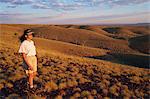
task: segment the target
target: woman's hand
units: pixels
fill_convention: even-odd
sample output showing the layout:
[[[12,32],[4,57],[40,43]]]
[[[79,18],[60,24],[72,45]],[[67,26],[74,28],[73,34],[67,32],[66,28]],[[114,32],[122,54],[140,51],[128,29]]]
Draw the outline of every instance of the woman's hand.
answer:
[[[25,53],[22,54],[23,58],[28,66],[28,67],[29,70],[33,70],[33,66],[32,68],[31,64],[29,64],[27,57]]]
[[[33,67],[31,66],[30,65],[28,69],[30,70],[33,70]]]

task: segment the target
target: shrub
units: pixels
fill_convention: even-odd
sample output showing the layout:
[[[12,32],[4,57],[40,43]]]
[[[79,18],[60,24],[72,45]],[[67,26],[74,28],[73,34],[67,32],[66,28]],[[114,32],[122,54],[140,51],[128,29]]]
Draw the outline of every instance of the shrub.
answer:
[[[88,82],[88,80],[84,78],[80,78],[79,80],[79,84],[84,84],[82,83]]]
[[[73,86],[77,86],[78,84],[79,83],[75,80],[72,80],[72,84]]]
[[[120,87],[121,87],[121,82],[116,83],[117,86]]]
[[[16,74],[12,74],[12,75],[8,77],[9,80],[15,82],[15,81],[20,79],[23,78],[24,75],[23,75],[19,73],[14,73]]]
[[[135,95],[139,98],[143,97],[144,95],[145,94],[138,89],[135,90]]]
[[[94,74],[93,70],[91,69],[87,69],[87,74],[90,75]]]
[[[15,65],[10,58],[7,57],[6,59],[7,61],[6,60],[7,64],[7,65],[11,66]]]
[[[74,88],[73,91],[76,92],[81,92],[81,89],[79,88]]]
[[[67,93],[63,90],[61,90],[59,94],[62,96],[65,96],[66,94]]]
[[[12,93],[14,94],[10,94],[6,99],[21,99],[21,98],[18,94]]]
[[[11,61],[16,64],[20,61],[19,60],[15,58]]]
[[[68,88],[69,87],[73,87],[74,86],[71,80],[68,80],[67,83]]]
[[[41,96],[34,95],[30,95],[29,97],[28,95],[29,99],[44,99],[40,97]]]
[[[0,83],[0,91],[4,86],[4,84]]]
[[[12,88],[13,86],[13,84],[11,83],[6,83],[6,85],[8,88]]]
[[[120,95],[118,93],[119,87],[118,87],[115,85],[114,85],[109,88],[109,92],[114,95],[116,96]]]
[[[43,75],[44,73],[44,75],[49,73],[49,70],[45,67],[44,67],[40,69],[40,71]]]
[[[107,86],[111,85],[109,84],[111,83],[107,80],[105,79],[101,81],[103,82],[101,83],[103,83]]]
[[[91,95],[90,95],[86,98],[90,99],[94,99],[95,98]]]
[[[77,99],[73,96],[70,96],[69,99]]]
[[[54,98],[57,99],[63,99],[61,95],[58,95]]]
[[[125,97],[130,97],[131,95],[130,96],[130,91],[126,89],[127,90],[124,90],[120,93]]]
[[[14,33],[14,35],[18,35],[18,33]]]
[[[96,95],[97,93],[97,92],[94,88],[91,92],[92,95]]]
[[[104,99],[111,99],[108,97],[104,97]]]
[[[79,92],[76,92],[73,96],[76,98],[80,97],[81,96]]]
[[[57,84],[55,82],[51,81],[49,83],[48,81],[45,85],[45,89],[49,92],[55,90],[59,89],[58,88]]]
[[[103,83],[101,82],[96,84],[98,85],[97,86],[101,88],[99,89],[105,89],[106,87],[107,86]]]
[[[0,67],[0,73],[3,72],[3,71]]]
[[[81,94],[82,97],[86,97],[90,95],[90,92],[85,90],[86,91],[82,91]]]
[[[141,78],[137,76],[133,76],[129,79],[131,79],[131,82],[136,83],[140,83],[141,79]]]
[[[67,87],[67,84],[64,82],[59,84],[59,89],[63,89]]]
[[[106,96],[108,95],[108,90],[106,89],[102,89],[102,91],[105,97]]]

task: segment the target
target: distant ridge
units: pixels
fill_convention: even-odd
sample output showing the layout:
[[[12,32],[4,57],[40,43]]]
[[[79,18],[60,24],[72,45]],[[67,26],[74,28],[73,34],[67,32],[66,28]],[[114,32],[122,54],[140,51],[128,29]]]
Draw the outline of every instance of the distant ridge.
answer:
[[[150,26],[150,23],[131,23],[127,24],[91,24],[94,25],[107,26]]]
[[[116,23],[112,24],[107,23],[93,24],[88,23],[90,24],[50,24],[52,23],[46,24],[25,24],[15,23],[14,25],[49,25],[58,26],[69,25],[67,26],[72,25],[84,25],[97,26],[149,26],[150,24],[150,23],[127,23],[129,24],[124,23],[116,24],[118,23],[114,24]],[[8,24],[10,23],[0,23],[0,25],[4,24],[5,25],[13,25],[12,23]]]
[[[150,26],[150,23],[136,23],[138,24],[134,24],[132,25],[141,26],[147,26],[145,25]]]

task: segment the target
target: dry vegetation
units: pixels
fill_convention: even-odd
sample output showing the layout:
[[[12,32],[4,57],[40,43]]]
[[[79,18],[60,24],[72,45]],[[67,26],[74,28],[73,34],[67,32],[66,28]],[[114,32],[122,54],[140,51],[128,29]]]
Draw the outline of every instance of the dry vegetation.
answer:
[[[138,49],[145,47],[148,42],[148,36],[144,36],[149,34],[147,27],[120,26],[118,29],[118,26],[114,27],[110,26],[90,26],[82,25],[84,26],[67,25],[57,26],[41,25],[15,25],[0,25],[0,98],[18,98],[28,98],[43,99],[48,98],[63,99],[61,98],[70,99],[82,98],[85,99],[92,99],[127,98],[131,98],[135,99],[140,98],[149,98],[150,92],[150,81],[149,77],[150,73],[149,68],[144,67],[150,64],[148,62],[149,57],[149,53],[145,52],[145,50],[140,50]],[[34,40],[36,44],[38,53],[38,76],[34,79],[35,87],[33,90],[30,90],[28,85],[26,84],[27,80],[24,71],[22,67],[22,57],[18,53],[19,44],[18,38],[26,28],[31,28],[38,33]],[[89,45],[85,43],[84,45],[70,42],[69,40],[76,40],[80,41],[85,40],[90,40]],[[55,39],[56,34],[60,38]],[[113,29],[116,33],[111,33]],[[44,31],[41,35],[39,31]],[[137,41],[140,47],[137,47]],[[137,62],[138,66],[134,67]],[[118,38],[120,37],[124,37],[123,39]],[[128,65],[123,65],[127,62]],[[133,62],[131,65],[129,62]]]
[[[149,74],[150,74],[149,70],[115,64],[103,61],[97,61],[75,57],[67,57],[55,55],[50,55],[38,57],[38,76],[36,77],[34,82],[37,86],[33,90],[29,90],[26,84],[26,77],[22,68],[22,58],[18,53],[14,52],[13,48],[1,48],[0,53],[0,79],[1,77],[0,84],[0,94],[1,98],[4,97],[36,97],[41,98],[39,97],[46,98],[78,98],[76,97],[83,98],[103,98],[101,97],[109,98],[107,97],[114,98],[148,98],[149,94]]]
[[[127,53],[128,52],[132,53],[135,51],[128,47],[128,41],[127,41],[120,39],[116,39],[100,33],[97,33],[97,32],[85,29],[70,28],[66,28],[58,26],[40,26],[42,27],[31,28],[36,32],[36,36],[42,38],[40,37],[44,38],[54,40],[66,42],[78,45],[91,47],[96,48],[107,49],[112,51],[113,52]]]

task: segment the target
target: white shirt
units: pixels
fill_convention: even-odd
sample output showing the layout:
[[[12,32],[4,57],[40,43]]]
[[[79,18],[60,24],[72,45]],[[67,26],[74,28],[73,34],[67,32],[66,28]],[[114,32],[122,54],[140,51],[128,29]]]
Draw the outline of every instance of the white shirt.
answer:
[[[19,53],[24,53],[28,55],[26,56],[32,56],[36,55],[36,49],[33,41],[24,40],[21,44],[19,49]]]

